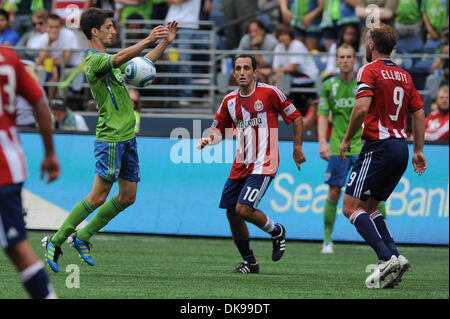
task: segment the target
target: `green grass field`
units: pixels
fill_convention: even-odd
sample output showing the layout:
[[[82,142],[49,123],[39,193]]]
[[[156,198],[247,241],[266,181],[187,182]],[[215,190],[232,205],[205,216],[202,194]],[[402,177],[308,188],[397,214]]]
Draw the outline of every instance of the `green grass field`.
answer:
[[[449,298],[449,248],[445,247],[400,246],[398,250],[410,260],[412,267],[404,276],[399,286],[390,290],[365,288],[364,281],[367,275],[365,271],[367,265],[376,262],[376,257],[368,245],[346,244],[335,244],[335,255],[320,255],[321,243],[287,241],[287,249],[283,258],[277,263],[271,261],[271,240],[252,240],[252,246],[260,265],[260,275],[245,275],[228,273],[241,259],[231,239],[178,238],[174,237],[101,234],[93,237],[92,255],[96,263],[93,268],[85,264],[77,257],[75,250],[65,243],[62,248],[64,253],[60,260],[60,272],[56,274],[47,267],[50,279],[59,298],[100,298],[205,299],[263,298],[272,299],[298,299],[395,298]],[[0,298],[28,298],[11,263],[3,255],[0,259]],[[43,249],[40,245],[40,239],[49,232],[30,231],[29,238],[39,257],[43,258]],[[79,288],[69,288],[74,273],[69,271],[71,263],[79,266]]]

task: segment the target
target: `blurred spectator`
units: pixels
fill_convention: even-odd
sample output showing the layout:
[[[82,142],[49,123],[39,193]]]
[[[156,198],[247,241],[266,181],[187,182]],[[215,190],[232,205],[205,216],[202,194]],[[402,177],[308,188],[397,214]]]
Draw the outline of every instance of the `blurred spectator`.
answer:
[[[335,44],[339,37],[339,33],[338,22],[340,18],[340,12],[339,8],[341,0],[324,0],[324,6],[320,26],[322,34],[322,38],[324,39],[326,51],[329,51],[332,44]]]
[[[295,35],[297,39],[303,42],[308,50],[310,51],[319,49],[321,34],[320,26],[321,16],[324,6],[324,0],[292,0],[290,8],[288,5],[289,0],[279,0],[282,17],[282,21],[295,27]]]
[[[63,24],[68,28],[79,28],[79,20],[80,16],[85,4],[85,0],[52,0],[52,7],[50,13],[58,15],[61,19]]]
[[[316,78],[319,74],[319,71],[312,56],[301,41],[294,39],[294,28],[284,23],[277,26],[276,33],[276,37],[280,43],[274,48],[273,69],[273,79],[276,86],[280,87],[280,77],[284,74],[289,74],[292,78],[292,85],[298,87],[304,87],[309,88],[314,86]],[[292,93],[291,96],[297,108],[304,110],[303,114],[305,113],[312,99],[316,97],[315,93],[302,92],[300,93]],[[281,55],[284,53],[291,53],[291,55]]]
[[[307,112],[303,119],[303,132],[312,132],[314,128],[316,138],[318,135],[317,131],[318,119],[319,117],[317,113],[318,109],[318,106],[320,99],[317,99],[313,101],[309,107]],[[331,137],[333,125],[332,124],[332,114],[330,111],[328,118],[328,127],[327,136],[328,140]]]
[[[95,7],[107,10],[115,11],[115,15],[114,20],[118,22],[119,22],[120,17],[120,13],[124,5],[117,0],[87,0],[85,1],[84,2],[83,11],[84,11],[91,7]]]
[[[18,33],[21,38],[25,33],[34,30],[30,20],[30,15],[37,10],[41,10],[45,9],[44,2],[43,0],[16,0],[13,8],[12,12],[14,12],[14,19],[12,23],[12,29]]]
[[[365,52],[365,35],[368,29],[367,24],[372,25],[378,22],[384,23],[394,27],[395,21],[395,14],[397,10],[399,0],[359,0],[355,10],[356,15],[362,20],[363,24],[363,29],[361,34],[360,43],[360,48],[357,52]],[[375,20],[378,16],[380,20],[379,22]],[[375,10],[379,11],[376,13],[373,11]]]
[[[355,50],[356,53],[359,48],[359,26],[352,24],[348,24],[345,28],[341,38],[338,43],[334,43],[330,48],[329,53],[330,55],[327,61],[327,66],[326,64],[325,72],[327,76],[331,75],[333,76],[339,73],[339,69],[336,65],[336,53],[337,49],[341,44],[346,43],[352,46]],[[356,62],[354,66],[355,68],[355,72],[357,72],[360,66],[360,62]]]
[[[67,107],[65,102],[62,100],[56,99],[50,102],[50,107],[53,115],[54,123],[54,128],[67,131],[87,131],[89,130],[85,121],[83,117],[79,114],[75,113]]]
[[[133,104],[134,112],[136,121],[135,128],[135,133],[138,133],[140,130],[140,114],[142,106],[140,98],[140,94],[138,90],[131,88],[128,89],[128,90],[131,100]]]
[[[0,9],[0,44],[12,46],[16,45],[16,44],[19,40],[19,34],[15,31],[11,29],[10,30],[10,26],[9,13],[3,9]]]
[[[431,68],[431,72],[441,79],[441,85],[449,85],[449,57],[448,59],[449,53],[449,26],[447,25],[443,27],[442,33],[443,45],[437,50],[436,54],[444,54],[448,57],[438,59],[432,64]]]
[[[420,5],[421,5],[422,0],[399,0],[398,8],[396,12],[395,23],[395,29],[400,37],[414,36],[422,38],[422,18]]]
[[[437,110],[429,114],[426,119],[425,138],[426,141],[449,140],[449,86],[442,86],[437,92],[436,100]]]
[[[38,38],[43,35],[47,32],[47,26],[48,26],[47,22],[49,15],[46,10],[40,10],[33,12],[31,16],[31,20],[34,30],[28,32],[22,36],[16,46],[37,49],[39,41]],[[39,52],[30,50],[31,51],[22,51],[18,52],[23,59],[34,61],[39,54]]]
[[[422,4],[421,8],[423,21],[425,25],[427,32],[427,38],[431,38],[431,40],[439,40],[444,26],[449,22],[448,18],[449,4],[449,0],[422,0]]]
[[[48,20],[48,32],[36,39],[37,43],[37,47],[42,49],[46,48],[57,49],[70,49],[75,50],[80,48],[77,37],[73,31],[64,27],[63,26],[62,20],[58,15],[50,14]],[[67,51],[57,50],[45,51],[41,51],[35,61],[39,69],[44,69],[48,73],[47,80],[54,82],[58,82],[60,77],[61,67],[63,63],[65,68],[75,67],[82,64],[83,52],[79,51],[77,52]],[[48,96],[50,102],[56,96],[56,87],[48,87]]]
[[[129,20],[144,20],[143,16],[137,13],[133,13],[129,15],[126,22],[127,32],[128,30],[127,35],[126,34],[127,39],[132,39],[136,41],[137,42],[140,40],[145,38],[150,32],[148,29],[146,33],[141,32],[146,29],[145,24],[143,23],[133,23],[127,22]]]
[[[222,0],[223,14],[224,12],[225,25],[227,25],[235,20],[248,15],[254,13],[258,10],[258,0]],[[226,27],[224,31],[227,47],[229,49],[235,49],[239,44],[240,39],[244,36],[247,26],[247,21],[240,21],[239,23],[235,23]]]
[[[340,18],[338,22],[339,31],[338,32],[340,37],[345,29],[346,26],[350,24],[355,25],[360,25],[360,19],[356,16],[355,9],[356,6],[359,0],[340,0]]]
[[[133,14],[138,14],[142,16],[144,20],[150,20],[153,12],[153,8],[155,4],[159,4],[164,0],[116,0],[116,2],[121,4],[123,7],[121,11],[120,25],[123,26],[126,20],[130,19],[129,16]]]
[[[250,21],[247,27],[247,34],[243,36],[238,46],[238,50],[250,50],[273,51],[278,43],[279,43],[275,36],[269,33],[269,32],[263,23],[259,19],[255,19]],[[259,66],[258,77],[258,81],[268,83],[272,65],[273,59],[273,55],[254,55],[257,61]]]
[[[180,50],[192,50],[192,42],[195,38],[195,30],[199,30],[199,21],[201,6],[201,0],[163,0],[169,4],[169,8],[165,20],[166,23],[176,20],[179,24],[179,30],[175,41],[175,46]],[[178,73],[183,74],[183,73],[187,74],[192,72],[192,67],[188,64],[180,64],[178,68]],[[190,53],[179,52],[178,61],[183,62],[188,62],[192,60],[192,57]],[[177,84],[182,85],[191,85],[191,76],[185,76],[177,79]],[[181,97],[190,97],[192,93],[191,89],[183,89],[178,91],[178,95]],[[188,106],[189,102],[181,98],[178,105],[183,106]]]

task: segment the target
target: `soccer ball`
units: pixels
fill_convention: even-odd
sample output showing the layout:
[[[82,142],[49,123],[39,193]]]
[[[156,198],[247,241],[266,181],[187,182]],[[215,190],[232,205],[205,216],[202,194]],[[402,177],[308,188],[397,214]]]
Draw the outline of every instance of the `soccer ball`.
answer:
[[[146,87],[152,83],[156,75],[156,70],[154,65],[152,61],[144,57],[135,57],[129,61],[125,69],[124,77],[126,82],[136,87]]]

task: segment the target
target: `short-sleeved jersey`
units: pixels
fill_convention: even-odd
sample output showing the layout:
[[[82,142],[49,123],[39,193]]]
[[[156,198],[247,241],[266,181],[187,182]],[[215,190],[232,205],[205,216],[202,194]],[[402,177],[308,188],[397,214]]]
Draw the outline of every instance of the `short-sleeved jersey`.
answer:
[[[127,89],[125,86],[122,74],[126,66],[126,63],[118,68],[114,68],[112,62],[115,56],[90,49],[86,51],[86,67],[85,72],[88,83],[94,99],[98,106],[98,111],[99,117],[96,129],[96,139],[101,141],[112,142],[119,142],[126,141],[135,137],[135,119],[133,105]]]
[[[322,87],[318,109],[318,115],[328,115],[330,111],[332,112],[333,124],[332,134],[330,140],[330,147],[331,155],[339,155],[339,148],[347,130],[355,102],[355,98],[357,90],[357,84],[356,77],[348,83],[343,82],[340,76],[338,75],[325,81]],[[356,155],[360,153],[362,146],[361,136],[362,132],[362,127],[354,136],[351,143],[351,152],[346,152],[346,155]]]
[[[23,182],[27,176],[27,170],[26,163],[22,147],[20,141],[16,124],[16,97],[19,95],[26,99],[29,104],[33,104],[43,96],[43,91],[34,79],[28,73],[17,55],[10,49],[0,47],[0,145],[0,186],[19,183]]]
[[[422,108],[424,104],[421,97],[415,87],[411,75],[406,71],[388,59],[379,59],[363,66],[359,71],[357,76],[358,88],[356,99],[364,97],[372,97],[371,104],[367,115],[364,120],[362,138],[364,140],[381,140],[389,138],[406,138],[407,136],[405,132],[407,111],[414,112]]]
[[[212,133],[221,133],[223,138],[237,132],[237,150],[235,159],[229,177],[231,179],[236,179],[245,178],[251,174],[257,174],[268,175],[274,177],[278,169],[279,164],[278,141],[278,117],[280,113],[287,125],[301,114],[287,98],[281,90],[276,87],[266,84],[257,82],[252,93],[246,96],[241,95],[238,88],[225,96],[216,114],[215,119],[210,129]]]
[[[425,140],[430,141],[436,141],[449,140],[449,113],[442,115],[440,112],[436,111],[429,114],[426,119],[425,124]]]

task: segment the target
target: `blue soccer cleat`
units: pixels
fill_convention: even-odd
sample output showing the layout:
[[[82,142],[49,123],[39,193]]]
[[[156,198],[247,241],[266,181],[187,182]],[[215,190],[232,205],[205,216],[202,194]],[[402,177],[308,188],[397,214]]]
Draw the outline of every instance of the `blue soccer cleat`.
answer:
[[[94,267],[95,263],[90,254],[90,249],[93,245],[88,242],[85,242],[77,238],[76,233],[75,231],[68,239],[68,242],[72,247],[76,249],[81,259],[89,265]]]
[[[51,241],[51,237],[46,236],[41,240],[42,244],[42,245],[45,249],[45,259],[47,263],[50,267],[55,273],[59,272],[59,266],[57,262],[59,258],[62,254],[62,250],[59,246],[55,246]]]

